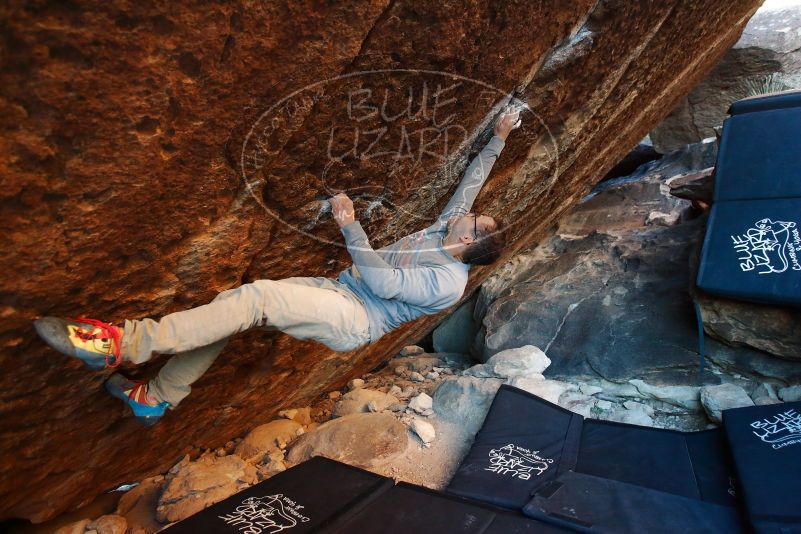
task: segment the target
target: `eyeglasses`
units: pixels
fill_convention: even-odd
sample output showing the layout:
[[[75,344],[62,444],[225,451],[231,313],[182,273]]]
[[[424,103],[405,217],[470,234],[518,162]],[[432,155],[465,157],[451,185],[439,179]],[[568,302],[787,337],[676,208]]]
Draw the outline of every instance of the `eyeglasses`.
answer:
[[[478,240],[477,224],[478,214],[473,213],[472,215],[474,219],[474,240]]]

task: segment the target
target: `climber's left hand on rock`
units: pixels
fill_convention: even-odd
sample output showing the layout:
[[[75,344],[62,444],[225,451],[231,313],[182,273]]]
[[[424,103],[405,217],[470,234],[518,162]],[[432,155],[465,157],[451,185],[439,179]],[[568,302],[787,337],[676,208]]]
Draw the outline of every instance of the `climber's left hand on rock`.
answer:
[[[340,193],[329,199],[329,202],[331,206],[333,218],[341,228],[355,221],[355,211],[352,200],[344,193]]]
[[[497,121],[494,127],[493,133],[505,140],[511,131],[519,126],[518,121],[520,115],[519,110],[513,107],[507,107]]]

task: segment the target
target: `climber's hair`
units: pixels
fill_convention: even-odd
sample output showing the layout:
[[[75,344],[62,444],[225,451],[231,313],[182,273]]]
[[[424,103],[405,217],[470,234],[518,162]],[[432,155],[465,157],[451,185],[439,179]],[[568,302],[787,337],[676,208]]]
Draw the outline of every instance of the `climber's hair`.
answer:
[[[505,240],[504,227],[501,221],[494,218],[494,226],[489,226],[478,231],[477,237],[476,241],[469,245],[463,254],[462,262],[473,265],[489,265],[496,261],[500,256],[506,244]]]

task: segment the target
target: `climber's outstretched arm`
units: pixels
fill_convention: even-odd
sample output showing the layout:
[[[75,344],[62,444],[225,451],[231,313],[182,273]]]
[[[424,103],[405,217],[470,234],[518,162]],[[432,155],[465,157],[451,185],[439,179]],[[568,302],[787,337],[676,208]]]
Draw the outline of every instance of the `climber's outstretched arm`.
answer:
[[[439,222],[443,223],[453,216],[462,216],[469,212],[481,188],[489,175],[494,164],[505,145],[505,141],[511,130],[515,128],[519,117],[519,111],[507,109],[498,119],[493,130],[494,135],[487,144],[468,166],[458,187],[439,217]]]

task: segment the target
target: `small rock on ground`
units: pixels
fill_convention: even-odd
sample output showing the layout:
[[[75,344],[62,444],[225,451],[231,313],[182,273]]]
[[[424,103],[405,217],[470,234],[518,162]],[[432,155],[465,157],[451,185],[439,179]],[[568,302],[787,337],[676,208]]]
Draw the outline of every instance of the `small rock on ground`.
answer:
[[[279,416],[292,420],[304,426],[308,425],[312,422],[311,415],[311,408],[307,406],[307,407],[289,409],[280,411]]]
[[[298,436],[298,433],[303,431],[302,425],[295,421],[288,419],[280,419],[255,427],[234,450],[236,455],[249,462],[260,462],[266,454],[284,447]]]
[[[785,402],[793,402],[801,400],[801,385],[793,385],[795,386],[786,387],[779,390],[778,395],[781,400]]]
[[[595,405],[596,399],[588,395],[576,392],[567,391],[559,397],[559,404],[561,407],[565,408],[586,418],[590,418],[592,415],[591,411]]]
[[[434,427],[426,421],[416,418],[411,421],[411,427],[412,429],[425,445],[430,445],[434,441],[436,434]]]
[[[654,408],[644,403],[628,400],[623,403],[623,405],[626,409],[634,411],[641,411],[650,417],[654,416]]]
[[[387,409],[393,412],[399,413],[404,411],[406,410],[406,406],[402,403],[398,402],[400,403],[395,403],[389,406]]]
[[[499,379],[484,379],[468,376],[449,377],[440,383],[433,396],[434,412],[446,420],[461,424],[470,431],[476,431],[482,423],[496,392],[503,382]]]
[[[410,372],[415,371],[421,373],[432,371],[434,367],[439,367],[443,365],[443,361],[439,357],[428,355],[397,357],[390,360],[387,365],[391,369],[395,370],[396,374],[403,374],[398,372],[398,368]]]
[[[779,403],[781,402],[774,386],[769,383],[761,383],[752,391],[751,396],[755,405],[767,405]]]
[[[609,410],[612,408],[612,404],[610,401],[604,400],[598,400],[595,405],[598,409],[603,410]]]
[[[700,397],[703,408],[711,420],[717,423],[722,423],[722,410],[755,405],[754,403],[743,388],[732,384],[722,384],[713,386],[703,386],[700,391]]]
[[[692,411],[696,411],[700,409],[699,388],[694,386],[660,386],[649,384],[639,379],[629,380],[629,384],[635,388],[637,395],[646,398],[650,398]]]
[[[342,396],[336,403],[332,413],[334,417],[339,417],[355,413],[361,413],[371,411],[381,411],[388,408],[391,405],[399,402],[398,398],[392,395],[371,389],[360,388],[351,391]],[[372,410],[370,406],[372,402]]]
[[[348,382],[348,389],[350,390],[354,390],[363,387],[365,383],[364,380],[358,378],[352,380]]]
[[[128,527],[126,519],[124,517],[117,515],[104,515],[86,525],[86,530],[93,530],[97,532],[97,534],[125,534]]]
[[[552,362],[538,347],[527,345],[522,347],[501,351],[489,358],[486,363],[473,366],[466,370],[464,374],[470,376],[490,378],[537,377],[541,378],[543,373]]]
[[[580,392],[585,395],[590,396],[594,395],[603,391],[603,388],[597,386],[586,384],[582,384],[579,388]]]
[[[433,408],[433,399],[428,394],[424,393],[420,393],[410,401],[409,408],[419,413],[423,413]]]
[[[410,386],[407,387],[402,390],[402,392],[400,396],[399,394],[399,398],[404,399],[414,396],[418,394],[418,392],[417,388]]]
[[[552,403],[557,404],[560,397],[570,386],[563,382],[523,376],[514,376],[507,382],[513,386],[528,392],[544,399]]]

